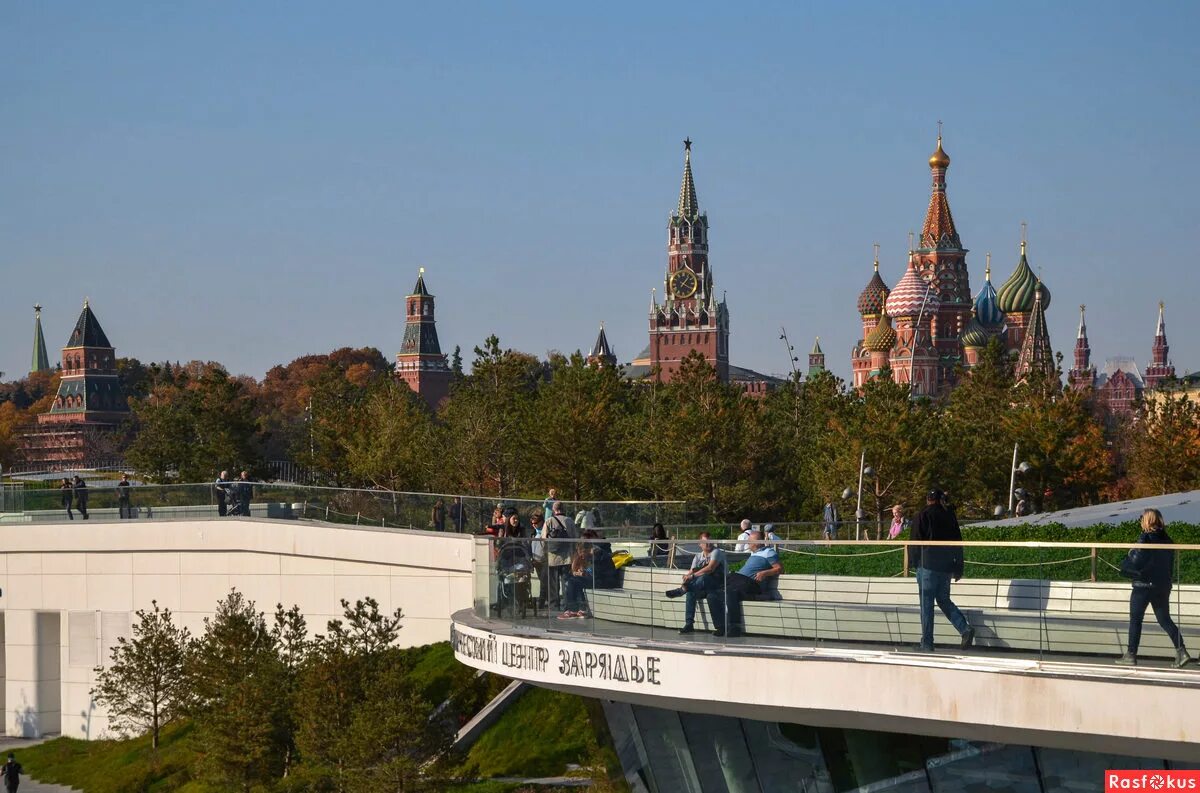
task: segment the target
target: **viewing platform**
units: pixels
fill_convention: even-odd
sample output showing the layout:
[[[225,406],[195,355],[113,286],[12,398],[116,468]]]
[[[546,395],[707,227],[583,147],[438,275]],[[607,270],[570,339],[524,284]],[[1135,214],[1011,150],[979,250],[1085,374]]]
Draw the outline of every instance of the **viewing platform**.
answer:
[[[622,569],[617,587],[586,590],[589,617],[568,619],[536,609],[538,576],[505,567],[492,538],[475,538],[474,607],[454,614],[454,648],[461,662],[489,671],[564,691],[641,706],[762,721],[915,734],[1175,761],[1195,761],[1200,745],[1200,666],[1173,667],[1174,650],[1148,612],[1137,667],[1116,666],[1128,636],[1129,583],[1021,578],[978,578],[985,555],[1002,550],[1016,558],[1009,570],[1063,569],[1064,563],[1102,566],[1125,555],[1129,545],[962,543],[971,575],[952,586],[952,596],[976,632],[973,646],[961,650],[959,636],[935,609],[935,653],[919,652],[920,620],[916,581],[902,567],[912,542],[779,542],[779,553],[791,569],[801,557],[812,572],[783,574],[765,597],[745,602],[745,636],[712,636],[712,616],[699,604],[693,633],[681,636],[685,598],[667,599],[665,592],[679,585],[695,541],[674,541],[681,569],[664,569],[643,558]],[[1183,582],[1171,591],[1171,612],[1190,648],[1200,648],[1200,585]],[[873,553],[893,553],[896,573],[885,577],[842,575],[847,561],[867,565]],[[1193,575],[1197,546],[1174,546],[1185,577]],[[736,572],[739,556],[731,553],[729,568]],[[617,540],[611,549],[630,547]]]

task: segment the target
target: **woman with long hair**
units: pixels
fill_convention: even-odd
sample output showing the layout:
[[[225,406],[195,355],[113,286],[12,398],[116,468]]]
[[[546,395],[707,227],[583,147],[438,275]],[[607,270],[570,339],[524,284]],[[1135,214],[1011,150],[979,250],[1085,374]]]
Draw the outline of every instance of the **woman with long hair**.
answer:
[[[1192,661],[1185,647],[1179,629],[1170,617],[1170,597],[1175,556],[1174,550],[1157,550],[1134,548],[1129,551],[1120,568],[1121,575],[1132,579],[1127,651],[1117,660],[1118,664],[1136,666],[1144,616],[1147,606],[1152,607],[1157,621],[1171,641],[1176,653],[1175,667],[1183,667]],[[1144,510],[1141,520],[1141,534],[1136,542],[1140,545],[1170,545],[1173,541],[1166,532],[1162,515],[1158,510],[1153,508]]]

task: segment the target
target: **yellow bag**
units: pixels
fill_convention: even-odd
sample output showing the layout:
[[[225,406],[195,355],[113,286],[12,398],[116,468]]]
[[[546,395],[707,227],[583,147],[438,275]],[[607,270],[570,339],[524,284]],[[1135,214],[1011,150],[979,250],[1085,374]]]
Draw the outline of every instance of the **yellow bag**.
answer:
[[[630,564],[634,559],[631,553],[627,551],[618,551],[612,554],[612,561],[615,568],[619,569]]]

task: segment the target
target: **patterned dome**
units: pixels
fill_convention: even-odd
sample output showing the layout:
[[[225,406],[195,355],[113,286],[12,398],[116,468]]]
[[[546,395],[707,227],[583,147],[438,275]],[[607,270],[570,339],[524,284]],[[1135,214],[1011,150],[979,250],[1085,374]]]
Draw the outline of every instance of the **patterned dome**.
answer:
[[[961,335],[960,340],[964,348],[981,348],[987,345],[989,337],[987,332],[983,326],[977,318],[972,318]]]
[[[1050,294],[1047,288],[1033,272],[1028,263],[1025,250],[1026,244],[1022,242],[1020,259],[1016,269],[997,293],[999,308],[1005,313],[1026,313],[1033,310],[1036,291],[1040,288],[1043,309],[1048,309],[1050,302]]]
[[[865,316],[872,316],[880,313],[889,294],[889,290],[878,271],[878,262],[876,261],[874,274],[869,282],[859,295],[857,302],[857,308],[860,315]]]
[[[979,293],[975,298],[974,307],[975,316],[984,328],[997,328],[1004,322],[1004,315],[998,304],[997,294],[990,280],[990,266],[984,284]]]
[[[915,259],[910,259],[908,268],[905,274],[890,293],[885,303],[886,313],[893,317],[919,317],[924,307],[924,315],[929,318],[939,309],[940,301],[937,292],[917,273]]]
[[[891,324],[890,318],[885,312],[879,322],[864,341],[863,345],[866,350],[873,352],[888,352],[894,347],[897,340],[897,335]]]

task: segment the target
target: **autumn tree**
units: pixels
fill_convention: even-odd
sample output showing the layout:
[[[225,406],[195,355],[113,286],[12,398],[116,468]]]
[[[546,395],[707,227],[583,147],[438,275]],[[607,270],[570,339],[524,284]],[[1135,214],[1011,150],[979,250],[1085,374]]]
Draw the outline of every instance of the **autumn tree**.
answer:
[[[1140,497],[1192,490],[1200,487],[1200,405],[1187,399],[1185,395],[1173,395],[1168,392],[1145,401],[1140,407],[1137,417],[1136,430],[1131,435],[1127,464],[1134,497]]]
[[[171,610],[159,607],[156,601],[152,601],[153,611],[137,610],[131,638],[119,637],[106,667],[96,669],[96,684],[90,692],[97,706],[107,710],[110,723],[123,735],[150,734],[152,748],[158,749],[161,729],[182,716],[189,694],[185,671],[191,637],[187,629],[174,625]]]

